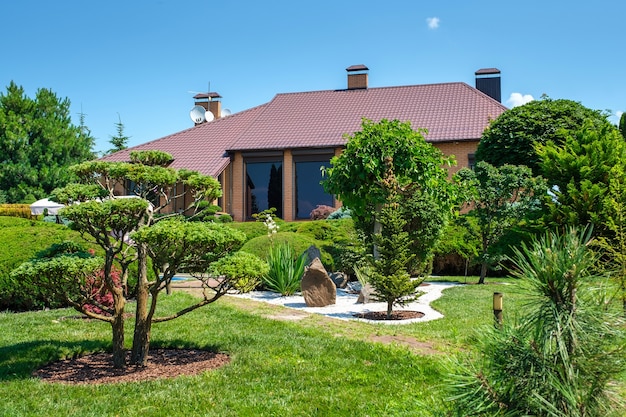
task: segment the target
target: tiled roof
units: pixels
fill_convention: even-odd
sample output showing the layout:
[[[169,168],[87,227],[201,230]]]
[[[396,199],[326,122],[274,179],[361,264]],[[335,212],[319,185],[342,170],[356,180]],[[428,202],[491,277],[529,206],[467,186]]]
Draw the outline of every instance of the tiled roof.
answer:
[[[483,131],[490,121],[506,110],[502,104],[463,82],[438,84],[375,88],[351,90],[332,90],[296,93],[277,94],[269,103],[176,133],[102,158],[106,161],[127,161],[130,150],[151,150],[156,149],[171,153],[175,157],[171,167],[196,170],[204,174],[216,176],[230,163],[227,151],[244,150],[264,150],[294,148],[336,147],[345,145],[344,134],[352,134],[360,129],[362,117],[377,121],[384,118],[411,122],[413,128],[426,128],[429,132],[425,140],[432,142],[479,140]]]
[[[170,167],[178,169],[182,168],[197,171],[203,174],[217,177],[228,164],[230,159],[226,151],[258,115],[264,106],[260,106],[244,111],[206,123],[130,148],[102,157],[100,160],[114,162],[129,161],[129,151],[150,150],[160,150],[169,153],[175,158]]]
[[[359,130],[363,116],[376,122],[382,119],[409,121],[414,129],[428,128],[427,142],[478,140],[488,123],[507,109],[502,104],[464,83],[436,84],[362,89],[279,94],[263,108],[262,112],[257,118],[228,150],[235,150],[341,146],[345,144],[344,134],[351,134]]]

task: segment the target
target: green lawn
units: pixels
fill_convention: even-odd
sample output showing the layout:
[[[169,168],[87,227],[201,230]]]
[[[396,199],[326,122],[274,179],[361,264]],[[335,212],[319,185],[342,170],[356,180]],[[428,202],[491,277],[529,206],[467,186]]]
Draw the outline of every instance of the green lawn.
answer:
[[[153,332],[153,346],[206,348],[228,353],[232,360],[228,366],[199,375],[152,382],[105,385],[74,386],[44,383],[31,377],[31,372],[49,361],[89,352],[107,349],[110,343],[109,324],[62,318],[75,315],[74,310],[59,310],[0,315],[0,416],[359,416],[420,416],[437,415],[443,404],[442,382],[445,378],[447,361],[452,357],[471,352],[473,335],[493,323],[491,304],[493,291],[503,292],[505,299],[505,318],[522,313],[522,298],[515,280],[497,280],[505,283],[484,285],[464,285],[447,290],[434,304],[446,317],[432,322],[393,326],[336,320],[316,315],[297,321],[276,320],[266,317],[284,308],[235,298],[226,298],[174,321],[155,325]],[[428,342],[443,354],[419,355],[401,342],[408,338]],[[176,293],[162,299],[160,309],[172,310],[188,301],[189,294]],[[385,344],[372,341],[373,336],[398,336],[399,343]]]

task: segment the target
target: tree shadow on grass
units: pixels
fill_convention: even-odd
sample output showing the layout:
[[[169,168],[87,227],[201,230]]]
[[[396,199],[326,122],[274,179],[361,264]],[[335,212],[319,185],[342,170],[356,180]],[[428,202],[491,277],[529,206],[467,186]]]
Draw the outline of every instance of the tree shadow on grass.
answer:
[[[13,345],[0,347],[0,381],[6,381],[23,379],[27,379],[31,377],[33,371],[46,364],[51,362],[68,358],[72,358],[83,355],[87,353],[110,350],[110,342],[95,340],[74,341],[68,342],[57,340],[41,340],[20,343]]]

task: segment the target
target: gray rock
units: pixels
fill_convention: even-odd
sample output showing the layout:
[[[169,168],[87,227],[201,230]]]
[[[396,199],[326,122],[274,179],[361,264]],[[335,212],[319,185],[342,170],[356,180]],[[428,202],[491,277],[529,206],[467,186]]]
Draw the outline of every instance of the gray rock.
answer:
[[[305,251],[307,258],[306,265],[311,265],[311,264],[316,258],[321,259],[321,251],[316,246],[312,245]]]
[[[375,289],[368,283],[361,287],[361,289],[357,300],[357,304],[364,304],[369,303],[373,301],[372,295],[375,291]]]
[[[321,307],[336,304],[336,286],[330,278],[327,273],[319,258],[315,258],[305,270],[301,283],[301,291],[307,307]]]
[[[348,275],[342,272],[334,272],[329,275],[331,280],[332,280],[337,288],[345,289],[347,285],[348,281]]]

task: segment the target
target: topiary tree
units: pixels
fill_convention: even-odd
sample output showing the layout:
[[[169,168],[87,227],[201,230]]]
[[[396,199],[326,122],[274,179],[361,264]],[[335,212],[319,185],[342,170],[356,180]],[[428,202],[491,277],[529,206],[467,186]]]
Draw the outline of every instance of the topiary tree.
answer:
[[[435,242],[440,236],[441,230],[455,205],[455,188],[448,180],[448,174],[445,166],[453,163],[453,159],[445,157],[438,149],[426,142],[423,135],[427,132],[423,129],[413,130],[409,122],[391,121],[384,119],[377,123],[363,118],[361,130],[350,136],[346,136],[347,144],[341,155],[332,158],[330,168],[326,169],[327,178],[322,182],[326,192],[336,195],[350,211],[356,227],[363,233],[369,243],[373,243],[373,236],[381,231],[380,218],[383,206],[393,201],[404,207],[404,202],[419,205],[422,209],[402,211],[406,226],[405,231],[409,233],[422,233],[420,241],[426,243],[422,248],[413,247],[416,264],[407,266],[423,265]],[[413,228],[414,224],[428,224],[434,213],[441,215],[441,220],[423,228]],[[417,242],[416,235],[411,235],[411,242]]]
[[[493,121],[483,133],[475,155],[477,161],[484,161],[498,167],[505,164],[514,165],[525,165],[531,168],[534,174],[538,176],[540,159],[535,150],[535,144],[543,144],[550,141],[558,145],[562,143],[567,134],[580,128],[586,120],[591,120],[594,125],[601,126],[608,123],[606,112],[589,109],[574,101],[562,99],[552,99],[544,97],[540,100],[535,100],[521,106],[516,107],[506,111]]]
[[[229,279],[211,280],[206,272],[211,262],[239,248],[245,240],[245,234],[223,225],[196,222],[174,221],[167,217],[180,217],[175,213],[157,217],[174,199],[184,198],[185,194],[176,194],[176,184],[183,183],[186,195],[190,195],[194,205],[205,199],[214,199],[221,194],[219,183],[213,178],[204,176],[196,172],[166,168],[172,156],[155,150],[141,153],[131,153],[131,163],[94,161],[84,163],[71,168],[84,184],[75,184],[55,191],[55,200],[69,205],[60,214],[72,221],[72,226],[100,246],[105,253],[102,262],[104,286],[112,294],[113,304],[109,315],[99,314],[86,308],[82,301],[72,303],[74,308],[92,318],[110,323],[112,328],[113,360],[115,367],[125,367],[126,361],[124,324],[127,295],[125,290],[128,268],[135,261],[138,265],[138,278],[136,294],[136,310],[130,364],[146,366],[152,324],[173,319],[219,299],[233,285]],[[173,314],[162,317],[154,317],[159,293],[169,285],[176,272],[183,269],[194,274],[206,289],[203,299]],[[135,198],[120,198],[114,194],[119,184],[134,183]],[[81,286],[82,281],[79,275],[69,275],[68,288]],[[122,272],[122,283],[115,282],[114,265],[120,265]],[[156,279],[148,280],[148,258],[151,258]],[[24,279],[39,280],[42,276],[32,273],[23,273]],[[56,282],[61,285],[63,274],[58,273]]]

